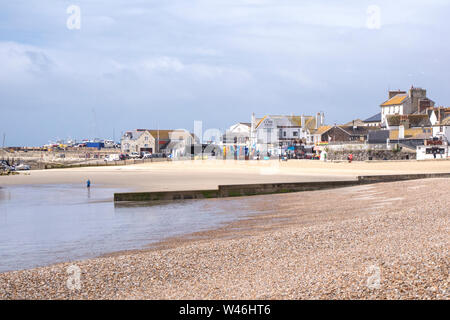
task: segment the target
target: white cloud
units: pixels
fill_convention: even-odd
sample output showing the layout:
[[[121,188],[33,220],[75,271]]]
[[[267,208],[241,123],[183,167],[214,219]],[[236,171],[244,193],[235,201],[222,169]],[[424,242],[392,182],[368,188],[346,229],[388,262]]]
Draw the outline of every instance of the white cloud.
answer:
[[[32,80],[36,76],[44,76],[49,72],[53,66],[53,62],[46,51],[34,46],[20,44],[13,42],[0,42],[0,80],[10,84],[13,83]]]

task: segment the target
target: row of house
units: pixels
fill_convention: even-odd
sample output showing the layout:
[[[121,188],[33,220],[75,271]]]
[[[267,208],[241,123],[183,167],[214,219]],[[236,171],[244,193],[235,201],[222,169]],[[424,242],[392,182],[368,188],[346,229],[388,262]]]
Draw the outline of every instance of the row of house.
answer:
[[[214,154],[232,154],[236,157],[247,157],[257,154],[268,156],[278,156],[284,154],[294,154],[308,146],[316,146],[320,144],[365,143],[372,144],[396,143],[412,147],[423,146],[431,139],[438,140],[446,145],[450,139],[450,108],[435,107],[435,102],[427,97],[426,89],[411,87],[408,92],[399,90],[389,91],[387,99],[381,103],[379,112],[364,120],[356,119],[342,125],[326,125],[324,112],[319,112],[314,115],[265,115],[261,117],[252,114],[250,122],[239,122],[230,126],[222,136],[207,143],[214,146],[208,150]],[[136,152],[164,153],[182,157],[193,153],[189,147],[201,143],[201,138],[185,130],[159,130],[138,129],[124,133],[121,143],[123,153]],[[205,148],[203,144],[201,151]]]
[[[152,154],[157,154],[161,153],[175,157],[182,157],[186,155],[186,149],[187,147],[196,143],[195,135],[185,130],[162,130],[140,129],[135,129],[124,133],[121,139],[121,147],[122,153],[136,153],[140,154],[144,152]]]
[[[440,107],[435,107],[435,102],[427,97],[426,89],[411,87],[408,92],[399,90],[389,91],[387,100],[380,104],[380,112],[363,121],[358,119],[353,121],[353,126],[334,126],[328,129],[325,128],[321,140],[332,142],[348,142],[354,140],[359,132],[361,141],[370,144],[393,144],[405,146],[417,150],[417,158],[431,158],[436,157],[436,152],[442,158],[448,156],[448,143],[450,140],[450,108]],[[436,145],[441,145],[441,148],[437,148]],[[432,145],[435,147],[427,147],[427,145]]]

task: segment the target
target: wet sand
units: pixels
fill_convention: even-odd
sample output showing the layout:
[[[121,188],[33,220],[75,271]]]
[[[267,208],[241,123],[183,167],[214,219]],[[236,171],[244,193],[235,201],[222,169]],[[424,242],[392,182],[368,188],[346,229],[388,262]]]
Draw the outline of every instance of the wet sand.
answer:
[[[34,269],[0,274],[0,298],[5,299],[244,299],[449,299],[450,234],[449,215],[450,201],[448,194],[450,179],[441,178],[366,185],[339,189],[252,197],[255,208],[263,213],[243,221],[232,223],[223,228],[172,239],[144,251],[122,252],[110,256]],[[66,268],[71,265],[79,266],[81,273],[80,289],[70,290],[66,285],[69,275]],[[212,207],[217,199],[210,199]]]

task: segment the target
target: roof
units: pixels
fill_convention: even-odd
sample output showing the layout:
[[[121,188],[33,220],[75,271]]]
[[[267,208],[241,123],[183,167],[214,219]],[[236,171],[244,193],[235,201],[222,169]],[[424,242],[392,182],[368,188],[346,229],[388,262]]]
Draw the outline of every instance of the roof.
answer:
[[[368,134],[368,142],[371,143],[385,143],[388,138],[389,138],[390,134],[389,130],[370,130]]]
[[[364,122],[360,119],[357,119],[353,120],[345,124],[345,126],[354,126],[352,125],[360,126],[364,125]]]
[[[320,127],[312,133],[317,134],[322,134],[326,132],[332,128],[332,126],[322,126]]]
[[[159,137],[159,140],[170,140],[172,134],[177,132],[185,134],[191,134],[183,130],[160,130],[140,129],[135,129],[137,130],[127,131],[124,135],[131,134],[130,140],[136,140],[140,138],[145,132],[149,132],[152,136],[155,139]]]
[[[160,140],[170,140],[169,133],[173,132],[175,130],[149,130],[150,134],[156,139],[157,138]]]
[[[311,116],[307,117],[305,115],[305,126],[303,126],[309,130],[311,130],[315,129],[316,125],[316,117]]]
[[[388,115],[386,116],[386,120],[389,126],[400,126],[402,118],[406,118],[409,122],[410,126],[413,127],[431,126],[431,123],[429,118],[428,115],[424,114],[412,114],[408,115]]]
[[[396,95],[390,99],[389,99],[380,105],[383,106],[399,105],[401,104],[406,100],[407,96],[406,94],[398,94]]]
[[[369,127],[363,126],[352,126],[343,125],[339,126],[337,126],[347,132],[350,135],[367,135],[370,129]]]
[[[378,113],[364,120],[363,122],[367,123],[370,122],[381,122],[381,113],[382,112]]]
[[[409,129],[405,129],[404,134],[404,138],[407,139],[427,139],[431,137],[432,137],[432,129],[430,128],[413,128]],[[399,132],[399,130],[391,130],[390,132],[389,139],[392,140],[398,140]]]
[[[258,128],[261,124],[266,118],[270,118],[276,122],[277,126],[284,126],[287,124],[290,126],[297,127],[301,127],[301,120],[302,116],[297,116],[291,115],[293,116],[279,115],[267,115],[262,118],[258,119],[256,119],[256,124],[255,128]],[[311,130],[315,129],[316,125],[316,117],[314,116],[303,116],[305,122],[304,124],[304,128]],[[285,122],[284,124],[282,123]]]
[[[426,111],[429,117],[431,117],[432,113],[434,112],[434,113],[437,118],[438,122],[437,124],[439,124],[439,119],[441,119],[441,124],[445,121],[449,121],[446,119],[450,117],[450,108],[446,108],[438,107],[436,108],[428,108]]]
[[[447,117],[443,120],[441,121],[441,125],[450,125],[450,116]]]
[[[129,136],[130,141],[131,140],[135,140],[139,139],[139,137],[147,130],[137,129],[136,130],[128,131],[123,135],[125,136]]]

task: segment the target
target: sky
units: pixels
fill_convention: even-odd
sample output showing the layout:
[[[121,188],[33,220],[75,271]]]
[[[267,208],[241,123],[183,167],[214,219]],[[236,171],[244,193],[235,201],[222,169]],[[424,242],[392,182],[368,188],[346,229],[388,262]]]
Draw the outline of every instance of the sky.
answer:
[[[323,110],[326,124],[345,123],[357,118],[364,119],[377,113],[389,89],[409,89],[412,85],[426,88],[429,97],[439,105],[450,105],[449,75],[450,34],[450,1],[439,0],[359,1],[219,0],[0,0],[0,134],[5,136],[7,146],[39,146],[58,139],[106,138],[119,140],[122,132],[136,128],[193,130],[195,120],[203,121],[203,129],[216,128],[222,131],[237,122],[250,122],[252,112],[261,117],[266,114],[311,115]],[[74,5],[80,12],[70,10]]]

